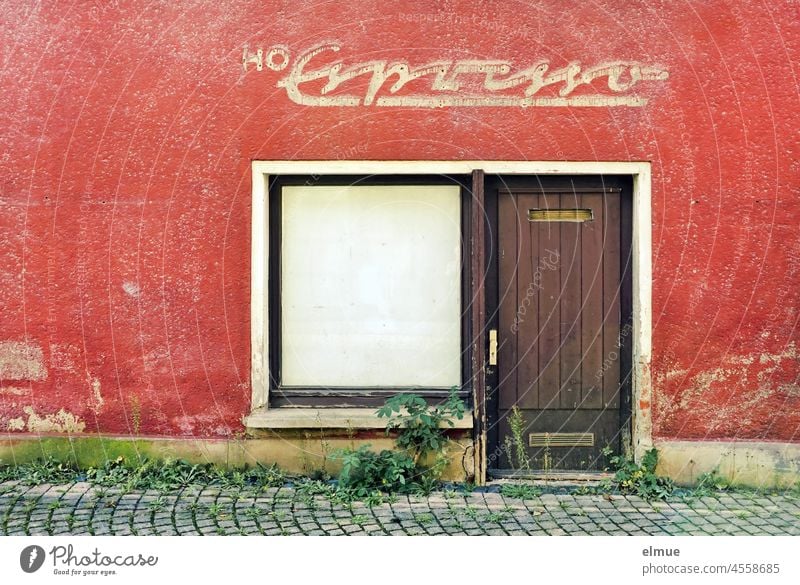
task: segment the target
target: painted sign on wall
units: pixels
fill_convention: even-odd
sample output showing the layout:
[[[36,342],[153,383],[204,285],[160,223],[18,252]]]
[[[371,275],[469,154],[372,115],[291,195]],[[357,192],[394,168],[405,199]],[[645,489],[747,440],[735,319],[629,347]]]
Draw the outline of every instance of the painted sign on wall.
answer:
[[[598,107],[621,106],[641,107],[647,103],[647,98],[634,94],[633,90],[641,82],[661,82],[669,78],[666,68],[632,61],[608,61],[585,67],[576,61],[554,70],[548,60],[539,60],[524,69],[517,69],[507,60],[438,60],[419,65],[410,65],[407,60],[375,60],[346,64],[341,60],[324,60],[342,49],[339,42],[328,42],[309,48],[293,58],[289,49],[282,45],[252,51],[245,45],[242,55],[242,67],[246,73],[251,65],[257,70],[287,71],[286,75],[277,81],[277,86],[285,89],[288,97],[295,103],[308,106],[398,106],[432,108],[451,106],[593,106]],[[358,94],[331,94],[351,80],[364,76],[370,81]],[[418,86],[417,79],[427,82],[424,92],[401,93],[406,86]],[[473,82],[466,90],[469,80],[481,80],[476,92]],[[586,85],[591,93],[581,93],[578,89]],[[319,79],[327,83],[319,86]],[[549,87],[557,91],[545,92]]]

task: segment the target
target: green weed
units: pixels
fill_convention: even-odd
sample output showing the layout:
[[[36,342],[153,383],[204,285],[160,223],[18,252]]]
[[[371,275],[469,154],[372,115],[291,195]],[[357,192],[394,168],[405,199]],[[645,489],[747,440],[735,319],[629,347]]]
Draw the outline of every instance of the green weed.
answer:
[[[665,499],[671,495],[674,489],[674,485],[671,479],[657,475],[655,471],[658,461],[658,451],[654,448],[645,453],[640,464],[634,462],[621,456],[613,456],[610,460],[612,465],[615,469],[614,483],[621,493],[637,495],[648,501],[660,499]]]
[[[501,487],[501,493],[503,496],[515,499],[528,500],[533,499],[541,495],[542,491],[540,488],[530,484],[503,484]]]

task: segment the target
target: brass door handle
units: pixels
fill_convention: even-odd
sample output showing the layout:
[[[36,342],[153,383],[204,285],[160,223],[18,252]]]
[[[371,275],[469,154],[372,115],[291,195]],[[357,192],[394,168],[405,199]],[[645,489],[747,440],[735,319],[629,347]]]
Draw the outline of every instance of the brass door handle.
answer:
[[[488,365],[497,365],[498,338],[496,329],[490,329],[489,332],[489,346]]]

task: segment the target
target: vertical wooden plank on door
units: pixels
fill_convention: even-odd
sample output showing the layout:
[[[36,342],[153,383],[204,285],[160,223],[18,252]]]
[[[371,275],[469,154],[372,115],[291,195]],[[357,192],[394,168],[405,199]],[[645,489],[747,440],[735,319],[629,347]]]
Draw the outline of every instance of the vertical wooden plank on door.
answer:
[[[498,194],[498,224],[504,228],[498,233],[499,261],[499,319],[498,346],[499,409],[506,410],[512,408],[517,402],[517,377],[518,373],[517,356],[519,329],[523,324],[519,322],[518,308],[519,304],[517,291],[518,271],[520,252],[520,219],[517,214],[517,197],[501,190]]]
[[[539,269],[542,287],[539,296],[539,337],[537,345],[539,349],[539,409],[558,409],[560,405],[559,397],[560,379],[559,351],[560,347],[560,301],[561,291],[560,270],[561,266],[560,239],[561,222],[530,222],[531,229],[538,231],[539,247],[539,254],[533,257],[535,264]],[[559,209],[559,195],[543,193],[540,197],[540,209]],[[549,268],[542,265],[542,258],[554,253],[559,254],[559,262],[557,266]]]
[[[620,367],[620,346],[619,342],[620,326],[620,296],[621,292],[620,269],[620,241],[621,233],[620,210],[620,193],[605,193],[604,198],[605,214],[603,252],[603,297],[604,314],[603,327],[603,351],[605,360],[603,378],[603,403],[606,408],[617,409],[619,405]]]
[[[473,431],[474,441],[474,462],[475,482],[482,485],[486,480],[486,446],[487,432],[485,380],[485,360],[487,352],[487,343],[485,301],[486,264],[485,259],[485,211],[484,188],[485,177],[483,170],[473,170],[472,175],[472,193],[470,215],[471,279],[472,362],[473,407],[474,427]]]
[[[520,228],[519,253],[517,264],[517,304],[516,309],[518,324],[517,339],[518,343],[516,359],[514,365],[517,371],[518,394],[517,405],[522,409],[534,409],[538,407],[539,397],[539,371],[537,361],[529,358],[536,355],[538,344],[538,318],[539,292],[536,277],[536,268],[539,254],[536,227],[528,218],[528,210],[538,207],[538,195],[527,193],[516,195],[518,204],[516,220]]]
[[[560,311],[560,349],[559,353],[561,386],[559,400],[561,409],[574,409],[581,403],[581,363],[582,359],[581,308],[582,304],[581,291],[581,249],[580,240],[582,223],[565,222],[560,224],[560,256],[559,260],[561,284]],[[573,209],[580,208],[580,196],[574,192],[561,194],[560,205],[562,209]],[[543,262],[550,262],[553,258],[544,257]]]
[[[581,331],[583,352],[582,369],[583,390],[582,408],[602,408],[603,394],[602,390],[603,346],[602,328],[603,318],[603,232],[604,218],[603,197],[601,193],[582,193],[582,207],[592,210],[594,220],[583,223],[581,244],[582,256],[582,311],[581,315],[582,327]]]

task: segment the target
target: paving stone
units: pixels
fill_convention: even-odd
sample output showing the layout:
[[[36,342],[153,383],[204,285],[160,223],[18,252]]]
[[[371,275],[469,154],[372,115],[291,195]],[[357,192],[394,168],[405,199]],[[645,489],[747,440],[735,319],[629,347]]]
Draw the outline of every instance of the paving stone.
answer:
[[[636,497],[605,497],[549,493],[529,501],[514,500],[497,493],[450,494],[436,493],[428,497],[401,497],[394,503],[371,507],[357,502],[349,509],[318,496],[311,500],[289,488],[271,488],[256,496],[236,498],[236,493],[218,489],[185,490],[175,493],[144,492],[121,495],[116,490],[95,490],[84,484],[62,486],[42,485],[22,490],[9,481],[0,485],[0,492],[21,491],[12,497],[0,497],[0,534],[219,534],[387,534],[601,534],[800,534],[800,501],[791,494],[756,496],[731,492],[716,498],[676,498],[652,504]],[[212,516],[208,511],[211,505],[219,511]],[[262,510],[254,517],[252,509]]]

